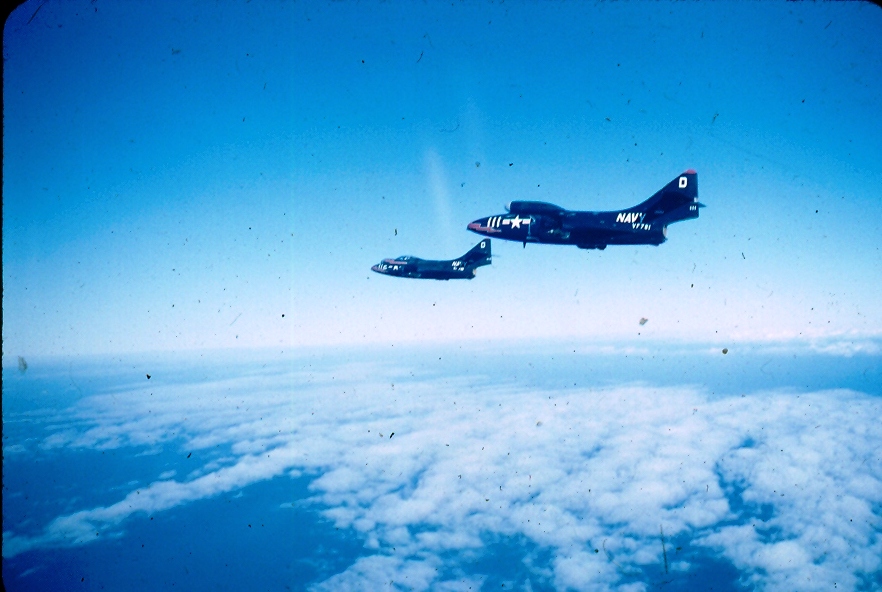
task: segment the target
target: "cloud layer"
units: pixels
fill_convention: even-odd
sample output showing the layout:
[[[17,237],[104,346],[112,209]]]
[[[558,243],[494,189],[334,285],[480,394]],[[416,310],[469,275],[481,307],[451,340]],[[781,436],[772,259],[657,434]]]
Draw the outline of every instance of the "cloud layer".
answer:
[[[311,502],[339,527],[355,531],[370,553],[315,588],[321,590],[368,589],[391,581],[419,589],[459,589],[465,584],[479,585],[487,574],[470,567],[490,544],[516,540],[526,576],[513,585],[565,589],[642,589],[689,574],[703,561],[727,562],[737,569],[743,585],[771,588],[828,589],[835,585],[851,589],[879,582],[882,553],[882,433],[879,398],[847,390],[802,393],[774,391],[719,398],[692,387],[659,388],[643,385],[536,391],[496,382],[489,377],[425,376],[415,368],[352,363],[319,369],[285,366],[215,381],[161,384],[88,397],[54,420],[52,433],[39,442],[39,448],[179,447],[206,461],[190,475],[165,474],[114,503],[57,517],[39,532],[17,532],[14,523],[4,534],[3,556],[11,557],[27,550],[85,544],[101,536],[124,534],[126,522],[284,474],[314,473]]]

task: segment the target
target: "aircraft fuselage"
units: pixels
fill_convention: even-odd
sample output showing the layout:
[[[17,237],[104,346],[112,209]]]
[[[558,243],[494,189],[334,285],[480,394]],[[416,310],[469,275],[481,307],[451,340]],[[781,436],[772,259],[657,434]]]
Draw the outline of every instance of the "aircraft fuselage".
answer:
[[[403,256],[395,258],[386,259],[371,267],[372,271],[386,275],[420,279],[448,280],[453,279],[471,279],[475,277],[477,268],[486,265],[490,265],[492,261],[490,240],[484,239],[463,256],[457,259],[449,260],[427,260],[411,256]]]
[[[526,243],[573,245],[586,249],[603,249],[608,245],[659,245],[666,240],[668,224],[698,217],[702,204],[698,203],[697,190],[697,174],[692,170],[688,170],[650,198],[634,207],[616,211],[570,211],[550,203],[529,201],[514,201],[509,204],[507,213],[479,219],[467,225],[469,230],[489,237]]]
[[[393,259],[385,259],[378,264],[371,267],[372,271],[387,275],[423,279],[436,279],[440,280],[459,279],[472,279],[476,273],[476,268],[465,266],[462,261],[456,260],[443,261],[433,260],[425,260],[414,257],[402,257]]]

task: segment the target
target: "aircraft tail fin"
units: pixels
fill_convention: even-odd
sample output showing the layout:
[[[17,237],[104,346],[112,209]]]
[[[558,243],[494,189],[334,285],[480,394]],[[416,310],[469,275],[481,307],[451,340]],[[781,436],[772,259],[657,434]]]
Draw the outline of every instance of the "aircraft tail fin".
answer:
[[[460,258],[465,264],[473,267],[477,267],[491,264],[491,241],[488,239],[484,239],[464,255]]]
[[[648,223],[658,223],[667,224],[683,220],[697,218],[699,209],[705,205],[698,203],[697,171],[689,169],[674,179],[648,199],[640,204],[623,211],[641,214],[641,219]]]

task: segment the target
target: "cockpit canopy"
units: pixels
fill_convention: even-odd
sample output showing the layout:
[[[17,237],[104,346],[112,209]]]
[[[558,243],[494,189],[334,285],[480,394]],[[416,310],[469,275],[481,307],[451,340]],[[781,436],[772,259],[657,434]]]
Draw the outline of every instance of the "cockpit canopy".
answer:
[[[392,259],[391,258],[382,260],[384,264],[393,265],[405,265],[412,261],[417,259],[416,257],[408,255],[409,256],[403,256]]]
[[[567,211],[556,205],[547,202],[529,201],[511,201],[506,207],[507,211],[513,214],[560,214]]]

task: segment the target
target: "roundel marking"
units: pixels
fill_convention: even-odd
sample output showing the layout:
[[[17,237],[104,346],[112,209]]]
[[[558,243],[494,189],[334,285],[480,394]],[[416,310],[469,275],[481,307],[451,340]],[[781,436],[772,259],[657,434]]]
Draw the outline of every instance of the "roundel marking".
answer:
[[[688,180],[685,176],[679,178],[679,188],[683,188],[687,187]]]

